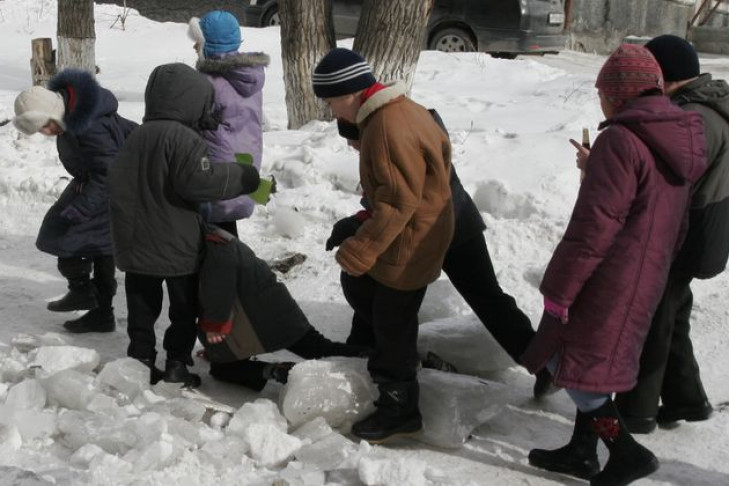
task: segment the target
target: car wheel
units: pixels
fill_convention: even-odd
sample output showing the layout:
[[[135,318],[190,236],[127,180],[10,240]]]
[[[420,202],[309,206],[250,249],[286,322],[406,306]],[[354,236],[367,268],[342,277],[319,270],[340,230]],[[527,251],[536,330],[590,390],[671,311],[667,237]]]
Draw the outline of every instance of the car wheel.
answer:
[[[515,59],[518,55],[517,53],[509,52],[491,52],[490,54],[493,58],[502,59],[507,59],[511,60]]]
[[[273,5],[263,14],[261,23],[263,27],[269,26],[273,26],[280,25],[280,18],[279,9],[278,5]]]
[[[432,37],[429,45],[429,49],[445,52],[472,52],[476,51],[476,43],[468,32],[460,28],[446,28],[436,32]]]

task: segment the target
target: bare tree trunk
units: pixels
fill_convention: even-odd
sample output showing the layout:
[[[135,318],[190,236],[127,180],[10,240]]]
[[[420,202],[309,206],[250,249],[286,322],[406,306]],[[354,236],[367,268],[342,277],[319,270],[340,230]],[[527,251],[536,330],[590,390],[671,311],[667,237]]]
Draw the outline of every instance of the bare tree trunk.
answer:
[[[312,86],[311,76],[316,65],[322,57],[336,46],[333,26],[331,4],[330,0],[281,0],[280,5],[282,55],[289,129],[295,129],[314,119],[331,119],[331,114],[327,107],[315,97]]]
[[[94,5],[93,0],[58,0],[58,66],[60,70],[70,67],[83,69],[93,74],[96,74],[95,59],[95,42]]]
[[[365,0],[363,6],[356,33],[353,49],[365,57],[372,66],[378,81],[385,82],[396,80],[404,80],[410,88],[421,50],[424,45],[427,24],[433,5],[433,0]]]
[[[32,80],[32,84],[45,87],[50,78],[56,73],[56,67],[55,52],[52,47],[52,38],[36,38],[31,40],[31,45],[32,57],[30,62],[31,66]]]

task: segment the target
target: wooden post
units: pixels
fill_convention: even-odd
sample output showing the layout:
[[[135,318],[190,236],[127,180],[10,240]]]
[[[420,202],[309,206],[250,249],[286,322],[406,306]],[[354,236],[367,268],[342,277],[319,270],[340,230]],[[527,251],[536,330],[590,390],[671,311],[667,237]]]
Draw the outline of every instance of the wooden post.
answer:
[[[55,50],[53,50],[51,38],[36,38],[31,41],[32,56],[30,61],[32,77],[32,84],[35,85],[45,86],[48,81],[56,72],[56,67]]]

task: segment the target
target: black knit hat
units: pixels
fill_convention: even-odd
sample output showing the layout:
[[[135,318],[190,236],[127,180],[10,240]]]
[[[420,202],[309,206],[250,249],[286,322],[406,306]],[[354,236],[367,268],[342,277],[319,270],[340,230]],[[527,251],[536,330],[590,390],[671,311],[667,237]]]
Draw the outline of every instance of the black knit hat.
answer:
[[[371,86],[377,82],[370,66],[361,55],[353,51],[342,48],[334,48],[317,64],[312,77],[313,89],[318,98],[332,98],[355,93]]]
[[[654,56],[661,68],[663,75],[665,81],[681,81],[693,78],[700,75],[700,68],[698,56],[691,44],[682,38],[677,36],[671,34],[658,36],[649,41],[645,46]]]

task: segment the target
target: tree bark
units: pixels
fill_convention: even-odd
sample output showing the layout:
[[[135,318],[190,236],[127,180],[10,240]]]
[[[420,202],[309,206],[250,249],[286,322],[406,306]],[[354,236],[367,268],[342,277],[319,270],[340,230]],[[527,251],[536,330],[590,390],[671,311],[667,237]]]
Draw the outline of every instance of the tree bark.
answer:
[[[58,23],[57,27],[58,37],[58,66],[59,70],[71,67],[85,70],[93,74],[96,74],[95,57],[95,41],[94,4],[93,0],[58,0]]]
[[[55,52],[52,46],[52,38],[36,38],[31,40],[31,47],[32,57],[30,62],[31,66],[32,80],[32,84],[45,87],[50,78],[56,73]]]
[[[297,129],[313,119],[331,119],[330,110],[314,94],[311,81],[313,70],[320,59],[336,45],[333,26],[331,4],[330,0],[281,0],[280,4],[281,32],[281,46],[289,129]]]
[[[365,0],[357,28],[353,49],[365,57],[372,66],[378,81],[385,83],[396,80],[406,81],[409,92],[421,50],[424,45],[427,24],[433,5],[433,0]]]

